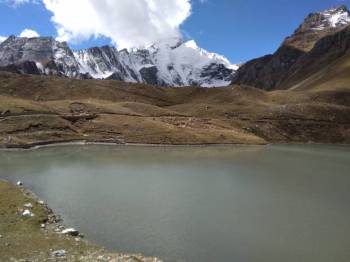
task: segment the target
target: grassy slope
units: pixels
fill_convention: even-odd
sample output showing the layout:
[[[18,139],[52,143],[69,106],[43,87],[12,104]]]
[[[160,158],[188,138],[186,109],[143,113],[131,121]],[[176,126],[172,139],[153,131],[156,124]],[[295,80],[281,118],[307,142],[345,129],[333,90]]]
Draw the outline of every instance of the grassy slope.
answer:
[[[205,89],[192,87],[184,88],[161,88],[138,84],[129,84],[116,81],[74,80],[52,77],[43,77],[0,73],[0,137],[1,143],[23,146],[27,144],[82,140],[124,143],[179,144],[237,143],[258,144],[273,142],[309,142],[350,143],[349,125],[350,121],[350,90],[344,85],[337,85],[334,89],[327,84],[328,88],[313,84],[298,87],[293,90],[268,92],[248,87],[231,86],[226,88]],[[333,77],[340,81],[339,74]],[[346,67],[343,75],[346,81]]]
[[[303,91],[308,90],[319,91],[348,90],[350,87],[350,54],[346,54],[346,55],[337,60],[330,64],[329,64],[321,70],[310,76],[303,81],[291,87],[292,90],[296,90]]]

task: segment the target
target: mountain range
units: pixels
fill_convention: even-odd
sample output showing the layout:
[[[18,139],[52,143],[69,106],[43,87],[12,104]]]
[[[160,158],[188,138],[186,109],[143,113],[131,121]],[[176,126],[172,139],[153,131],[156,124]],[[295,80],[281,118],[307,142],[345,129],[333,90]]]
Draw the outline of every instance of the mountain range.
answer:
[[[162,86],[188,86],[192,85],[205,87],[224,86],[229,85],[238,66],[232,64],[224,57],[198,47],[194,40],[185,42],[179,38],[171,38],[163,40],[143,49],[124,49],[119,51],[114,47],[109,46],[95,47],[73,52],[65,42],[59,42],[50,37],[23,38],[11,36],[0,45],[0,67],[20,73],[35,74],[55,75],[81,79],[112,79],[135,83],[143,83]]]

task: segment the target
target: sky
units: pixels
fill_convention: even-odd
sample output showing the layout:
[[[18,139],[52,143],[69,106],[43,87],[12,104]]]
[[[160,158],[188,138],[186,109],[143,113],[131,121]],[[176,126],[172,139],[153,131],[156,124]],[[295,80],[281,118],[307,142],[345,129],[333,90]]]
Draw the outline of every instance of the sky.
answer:
[[[225,56],[233,63],[241,63],[274,52],[282,42],[284,38],[292,33],[309,13],[323,10],[338,5],[344,4],[350,7],[350,0],[222,0],[0,0],[0,41],[11,35],[27,37],[42,36],[52,36],[61,41],[67,41],[73,50],[107,44],[114,45],[118,48],[144,47],[168,37],[181,37],[187,40],[194,39],[200,47]]]

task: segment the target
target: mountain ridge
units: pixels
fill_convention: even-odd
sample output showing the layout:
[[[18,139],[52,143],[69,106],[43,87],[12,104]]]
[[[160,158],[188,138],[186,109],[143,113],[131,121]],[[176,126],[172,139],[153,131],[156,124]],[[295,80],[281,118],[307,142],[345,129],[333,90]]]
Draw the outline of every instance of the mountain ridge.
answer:
[[[92,78],[97,79],[114,79],[128,82],[152,84],[162,86],[188,86],[192,85],[205,87],[226,86],[232,81],[233,74],[238,67],[232,64],[224,57],[198,47],[194,41],[184,41],[178,38],[172,38],[161,41],[146,48],[125,50],[118,51],[115,47],[109,46],[94,47],[73,52],[65,42],[59,42],[50,37],[23,38],[11,36],[0,44],[0,65],[3,69],[10,68],[22,73],[37,74],[54,75],[80,79]],[[33,70],[33,65],[26,67],[31,61],[36,64],[37,70]]]

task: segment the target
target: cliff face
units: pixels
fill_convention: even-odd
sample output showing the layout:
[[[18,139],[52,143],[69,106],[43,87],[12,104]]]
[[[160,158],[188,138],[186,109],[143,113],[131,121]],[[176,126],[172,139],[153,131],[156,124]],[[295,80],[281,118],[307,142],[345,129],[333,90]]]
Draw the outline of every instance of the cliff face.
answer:
[[[41,74],[65,76],[75,78],[79,78],[80,74],[78,64],[74,57],[74,55],[66,43],[57,42],[53,38],[49,37],[27,38],[23,38],[12,36],[0,44],[0,66],[4,67],[9,66],[17,66],[19,71],[23,71],[25,73],[29,73],[34,70],[27,70],[26,66],[22,67],[27,63],[35,63],[36,68],[35,73],[40,72]]]

